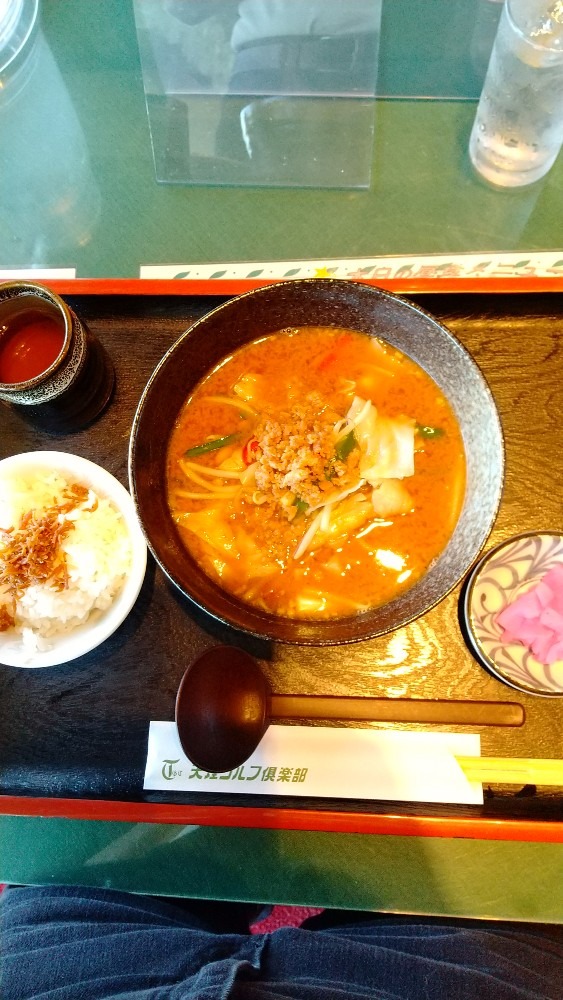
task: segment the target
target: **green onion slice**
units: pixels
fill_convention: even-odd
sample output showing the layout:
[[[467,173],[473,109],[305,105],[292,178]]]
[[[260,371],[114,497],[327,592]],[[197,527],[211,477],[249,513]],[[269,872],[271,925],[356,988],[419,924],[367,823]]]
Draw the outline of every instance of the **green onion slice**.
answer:
[[[190,448],[184,452],[184,458],[193,458],[219,449],[236,442],[239,438],[239,434],[235,433],[205,442],[196,446]]]
[[[340,460],[344,461],[357,446],[357,441],[353,430],[352,430],[337,442],[335,448],[336,457]]]

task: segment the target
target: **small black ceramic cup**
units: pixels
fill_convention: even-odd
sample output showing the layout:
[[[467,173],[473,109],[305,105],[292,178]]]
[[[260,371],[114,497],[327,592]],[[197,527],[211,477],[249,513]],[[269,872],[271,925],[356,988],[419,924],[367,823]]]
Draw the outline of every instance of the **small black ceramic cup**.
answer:
[[[26,281],[0,283],[0,400],[18,410],[23,418],[48,431],[65,433],[81,429],[95,420],[109,403],[114,388],[115,376],[113,365],[104,348],[72,310],[59,296],[40,284]]]

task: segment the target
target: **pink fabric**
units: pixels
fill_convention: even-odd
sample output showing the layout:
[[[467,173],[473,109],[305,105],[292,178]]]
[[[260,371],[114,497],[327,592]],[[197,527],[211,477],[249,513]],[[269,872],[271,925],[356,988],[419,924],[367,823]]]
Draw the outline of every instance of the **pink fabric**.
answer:
[[[271,932],[281,927],[292,926],[296,927],[300,926],[305,919],[318,913],[323,912],[321,908],[276,905],[265,919],[251,926],[251,933],[255,934]]]

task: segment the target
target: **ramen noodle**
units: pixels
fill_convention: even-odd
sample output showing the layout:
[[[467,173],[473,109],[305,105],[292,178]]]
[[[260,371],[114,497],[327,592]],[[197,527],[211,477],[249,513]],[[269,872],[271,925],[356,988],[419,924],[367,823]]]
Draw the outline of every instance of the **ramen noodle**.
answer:
[[[453,531],[461,509],[465,482],[465,457],[460,431],[449,403],[434,381],[405,354],[374,337],[343,329],[306,327],[278,331],[244,346],[225,359],[199,383],[182,408],[171,436],[167,459],[167,493],[170,510],[187,551],[212,579],[243,601],[277,615],[301,618],[330,618],[346,616],[383,605],[416,583],[441,553]]]

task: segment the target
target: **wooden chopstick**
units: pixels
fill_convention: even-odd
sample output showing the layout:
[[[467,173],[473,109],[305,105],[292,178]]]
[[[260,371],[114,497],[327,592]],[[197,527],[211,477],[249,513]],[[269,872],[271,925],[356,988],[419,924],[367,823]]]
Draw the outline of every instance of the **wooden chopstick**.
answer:
[[[493,757],[461,756],[456,755],[455,759],[459,764],[468,780],[473,781],[518,784],[531,784],[549,786],[563,786],[563,760],[554,759],[512,758]]]
[[[269,701],[269,717],[276,719],[290,718],[358,720],[450,725],[487,726],[521,726],[525,720],[524,706],[516,702],[498,702],[396,698],[271,694]]]

